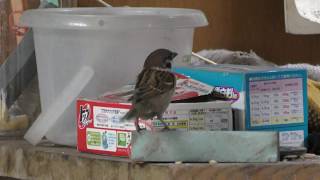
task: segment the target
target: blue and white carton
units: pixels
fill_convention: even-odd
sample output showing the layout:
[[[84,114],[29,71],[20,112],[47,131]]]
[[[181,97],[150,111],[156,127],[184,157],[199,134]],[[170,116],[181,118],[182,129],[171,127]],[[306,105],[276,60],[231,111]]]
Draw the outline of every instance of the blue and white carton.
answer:
[[[303,69],[297,69],[275,68],[255,66],[223,65],[215,65],[217,66],[195,67],[177,67],[173,70],[177,72],[208,84],[215,87],[216,90],[226,95],[232,102],[232,107],[234,111],[235,123],[235,130],[279,131],[280,146],[303,146],[308,134],[308,125],[307,78],[307,72]]]

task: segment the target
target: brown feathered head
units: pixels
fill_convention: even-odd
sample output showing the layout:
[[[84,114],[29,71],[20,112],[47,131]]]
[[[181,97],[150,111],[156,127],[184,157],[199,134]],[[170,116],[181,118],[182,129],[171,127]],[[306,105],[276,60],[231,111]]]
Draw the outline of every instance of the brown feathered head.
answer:
[[[167,49],[158,49],[154,51],[146,58],[144,65],[144,69],[145,68],[157,67],[167,69],[171,69],[172,63],[172,61],[177,55],[178,54]]]

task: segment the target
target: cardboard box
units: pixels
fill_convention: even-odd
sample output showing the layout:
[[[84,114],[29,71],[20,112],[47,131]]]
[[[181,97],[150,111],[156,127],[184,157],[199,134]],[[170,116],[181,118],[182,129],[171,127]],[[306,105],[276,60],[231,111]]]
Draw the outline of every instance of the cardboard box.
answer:
[[[220,65],[212,67],[202,67],[192,68],[184,67],[176,68],[175,71],[195,79],[213,86],[218,91],[225,94],[230,100],[235,113],[235,128],[238,130],[260,130],[264,131],[268,130],[283,131],[295,131],[297,128],[303,131],[303,136],[302,141],[307,137],[308,131],[308,121],[307,82],[307,74],[306,70],[298,69],[289,69],[279,68],[273,69],[264,67],[248,66],[226,65]],[[286,145],[291,144],[299,144],[295,143],[286,142],[286,139],[280,139],[280,144]]]
[[[279,145],[285,147],[299,147],[304,146],[306,142],[306,137],[309,135],[305,133],[309,132],[308,131],[308,127],[306,126],[294,126],[292,127],[287,127],[279,128],[275,129],[279,132]],[[273,130],[274,129],[263,129],[267,131]]]
[[[131,104],[126,101],[132,94],[132,90],[133,86],[126,86],[122,88],[105,94],[97,100],[93,100],[80,98],[77,102],[78,151],[126,157],[130,155],[131,132],[135,130],[134,122],[119,122],[120,118],[124,116],[131,108]],[[227,101],[214,101],[212,102],[180,103],[171,103],[163,116],[164,120],[170,128],[179,131],[203,130],[207,131],[220,130],[233,130],[231,103]],[[182,100],[209,94],[213,91],[212,87],[198,81],[193,80],[181,75],[177,75],[177,85],[175,93],[172,100],[176,102]],[[164,125],[158,120],[141,120],[139,124],[148,130],[155,131],[162,129]]]

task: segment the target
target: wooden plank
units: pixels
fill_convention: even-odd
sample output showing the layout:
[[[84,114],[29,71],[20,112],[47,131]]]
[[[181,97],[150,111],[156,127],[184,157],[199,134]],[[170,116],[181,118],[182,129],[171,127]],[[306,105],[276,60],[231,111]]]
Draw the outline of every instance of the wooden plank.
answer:
[[[66,0],[62,1],[63,3],[63,7],[77,7],[78,3],[77,5],[78,1],[76,0]]]
[[[75,179],[79,180],[98,179],[127,179],[148,180],[153,179],[162,180],[182,180],[203,179],[226,180],[282,180],[284,179],[289,180],[294,179],[298,180],[319,179],[320,175],[320,158],[299,160],[292,162],[264,163],[217,163],[213,164],[203,163],[185,163],[181,164],[165,163],[148,163],[140,165],[132,163],[123,158],[121,159],[104,156],[77,152],[75,148],[56,146],[49,144],[44,144],[41,146],[33,146],[22,140],[5,140],[0,138],[0,176],[7,176],[19,179]]]
[[[10,5],[8,1],[0,1],[0,64],[2,64],[5,60],[9,53],[9,42],[8,21],[9,7]]]
[[[36,8],[39,6],[40,0],[3,0],[1,1],[0,2],[0,64],[2,64],[8,56],[17,45],[22,39],[23,32],[26,29],[17,29],[17,25],[22,12],[22,10],[27,9]],[[21,34],[15,34],[19,31],[22,32]]]
[[[11,0],[11,13],[12,23],[10,28],[18,28],[18,26],[19,20],[24,9],[23,5],[23,1],[21,0]],[[21,41],[23,37],[21,34],[16,34],[16,44],[19,44]],[[18,33],[18,29],[16,29],[16,33]],[[13,29],[12,29],[10,30],[15,30]]]
[[[28,9],[33,9],[38,8],[40,4],[40,0],[23,0],[23,6],[25,10]]]
[[[155,133],[149,132],[137,133],[133,133],[132,140],[132,150],[130,158],[134,161],[151,162],[172,162],[176,161],[191,162],[209,162],[211,159],[219,162],[275,162],[279,160],[278,133],[274,132],[266,132],[224,131],[192,131],[188,132],[178,131],[170,131],[168,132],[163,132]]]
[[[224,180],[289,180],[315,180],[319,179],[320,175],[320,164],[316,163],[290,162],[281,163],[265,164],[252,164],[248,163],[234,164],[225,164],[221,163],[212,165],[200,165],[196,166],[188,165],[172,166],[171,171],[169,172],[173,172],[172,179],[179,180],[205,179]]]

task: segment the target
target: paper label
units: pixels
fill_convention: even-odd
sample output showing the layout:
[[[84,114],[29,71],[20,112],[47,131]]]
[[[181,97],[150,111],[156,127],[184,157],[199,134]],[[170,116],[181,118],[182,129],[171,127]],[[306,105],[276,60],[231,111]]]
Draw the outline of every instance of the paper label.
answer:
[[[229,121],[232,121],[232,117],[231,117],[229,109],[225,109],[211,108],[213,109],[208,109],[205,118],[205,130],[210,130],[208,131],[217,130],[232,130],[232,126],[231,128],[230,125]]]
[[[304,131],[302,130],[299,130],[295,131],[283,131],[279,132],[280,146],[287,146],[296,147],[303,146],[304,138]]]
[[[105,130],[99,129],[87,128],[86,131],[86,135],[87,149],[97,150],[101,150],[106,151],[116,152],[117,148],[117,135],[116,131],[112,130]]]
[[[232,123],[229,122],[232,121],[232,117],[230,115],[230,109],[226,108],[207,108],[203,109],[187,109],[183,110],[179,109],[175,110],[170,110],[166,111],[163,117],[164,122],[168,125],[170,129],[189,130],[232,130]],[[158,120],[153,120],[152,123],[154,128],[163,128],[164,125]]]
[[[260,81],[254,81],[250,82],[249,86],[250,90],[250,112],[251,126],[258,126],[273,125],[282,124],[299,123],[304,121],[303,103],[303,99],[302,78],[293,78],[291,79],[272,80]]]
[[[122,148],[128,148],[129,144],[130,146],[131,138],[131,132],[122,132],[118,131],[117,134],[117,147]]]
[[[99,128],[110,128],[114,129],[131,130],[135,130],[135,127],[133,123],[131,122],[120,122],[120,119],[130,110],[128,109],[114,108],[110,107],[106,107],[94,106],[93,109],[93,117],[94,127]]]

